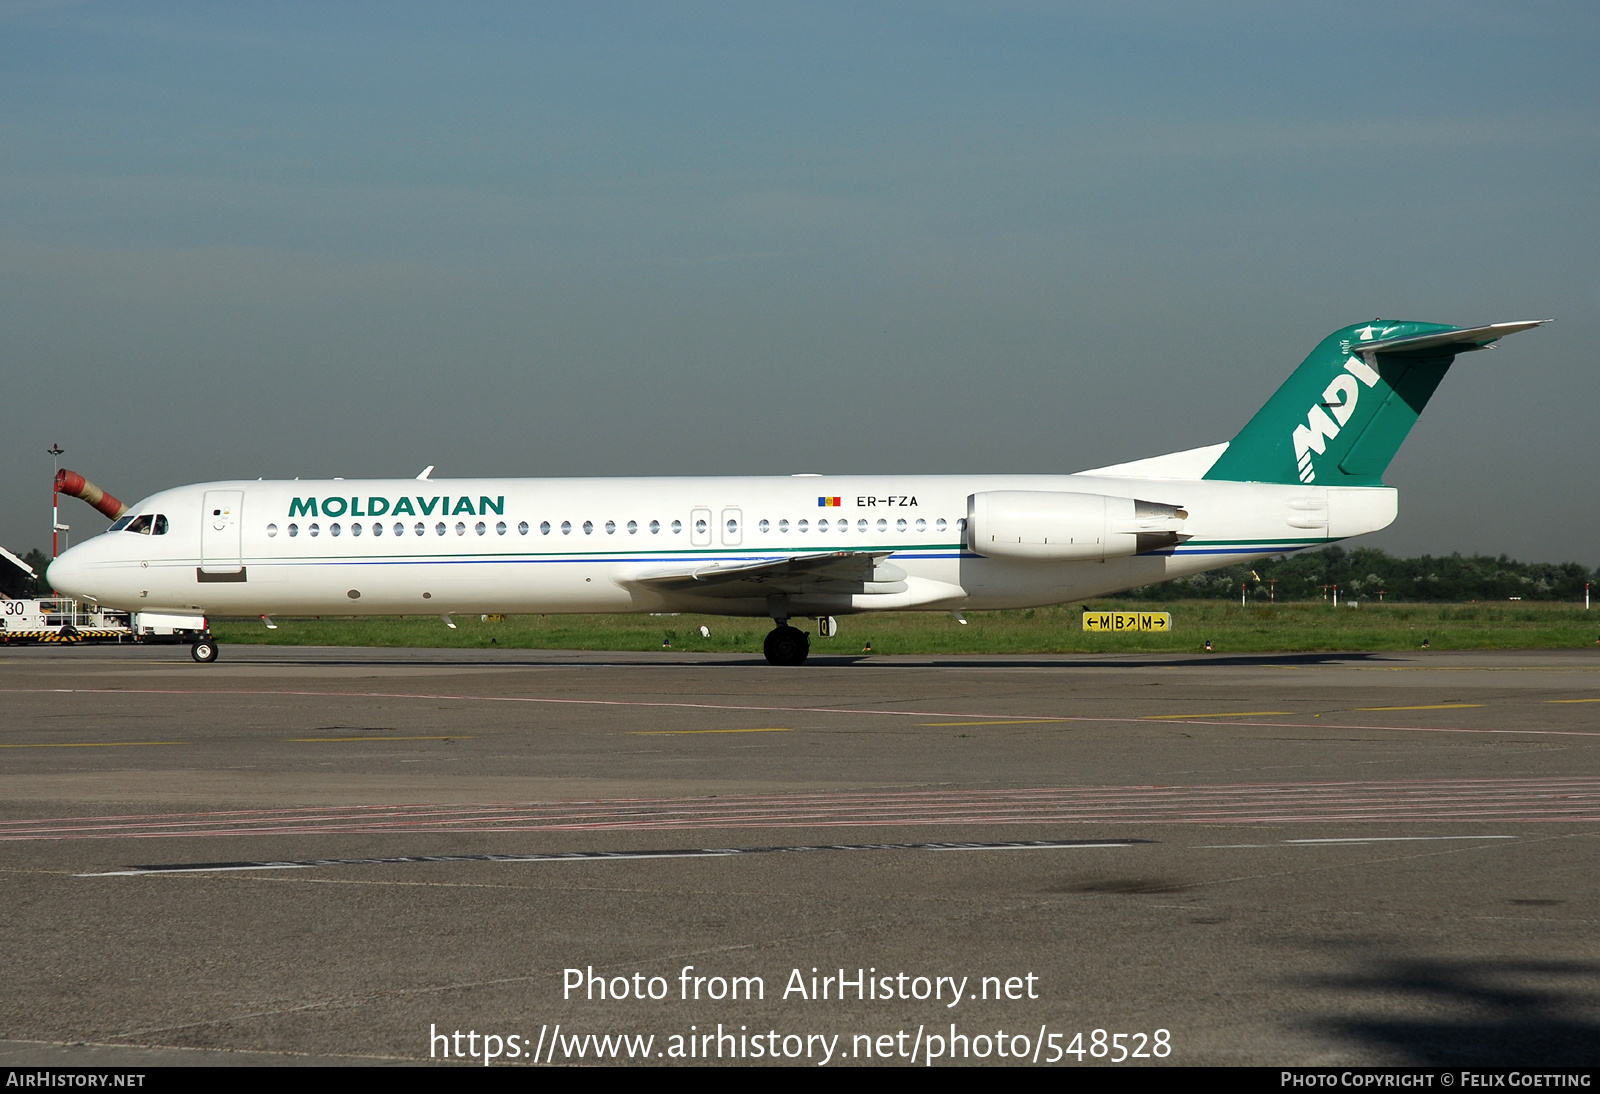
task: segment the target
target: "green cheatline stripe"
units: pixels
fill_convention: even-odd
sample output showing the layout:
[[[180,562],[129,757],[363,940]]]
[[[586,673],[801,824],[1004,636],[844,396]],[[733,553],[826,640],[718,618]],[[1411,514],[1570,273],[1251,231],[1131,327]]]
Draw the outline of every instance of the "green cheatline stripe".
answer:
[[[603,558],[646,554],[684,556],[771,554],[781,555],[860,553],[880,554],[935,550],[960,550],[960,543],[895,546],[825,546],[782,548],[670,548],[599,552],[559,551],[542,552],[530,551],[436,554],[266,557],[252,556],[244,558],[242,565],[272,565],[334,561],[345,562],[376,562],[446,560],[454,559],[477,560],[500,558]],[[196,559],[168,562],[160,565],[184,568],[199,564]]]

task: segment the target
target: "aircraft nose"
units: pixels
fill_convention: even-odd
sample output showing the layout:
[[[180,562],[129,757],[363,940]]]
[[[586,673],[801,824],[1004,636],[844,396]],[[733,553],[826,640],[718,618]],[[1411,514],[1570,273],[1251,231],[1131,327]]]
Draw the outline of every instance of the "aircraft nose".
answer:
[[[45,575],[46,582],[58,593],[76,597],[84,594],[82,583],[86,570],[80,552],[82,548],[70,548],[51,562],[47,567]]]

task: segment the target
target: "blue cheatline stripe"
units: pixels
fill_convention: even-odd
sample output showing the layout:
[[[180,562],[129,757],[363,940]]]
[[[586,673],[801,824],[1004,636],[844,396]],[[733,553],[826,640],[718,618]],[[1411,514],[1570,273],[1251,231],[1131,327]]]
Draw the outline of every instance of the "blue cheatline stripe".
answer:
[[[888,545],[848,546],[841,545],[762,550],[758,552],[729,548],[684,549],[669,553],[638,555],[625,552],[574,552],[477,554],[444,554],[341,556],[246,556],[245,564],[294,566],[347,565],[488,564],[603,562],[630,563],[669,563],[701,560],[723,562],[773,562],[842,553],[887,555],[905,559],[984,557],[960,551],[952,546],[898,549]],[[162,566],[196,566],[196,559],[162,562]]]
[[[657,558],[631,558],[611,556],[562,556],[558,557],[493,557],[489,558],[451,557],[429,557],[390,559],[369,558],[360,559],[291,560],[274,558],[246,559],[245,565],[300,567],[341,566],[486,565],[519,565],[637,563],[673,563],[690,562],[701,556]],[[980,558],[984,556],[948,553],[940,554],[894,555],[895,558],[916,559],[945,559]],[[797,556],[756,557],[722,556],[717,561],[740,562],[781,562]],[[184,569],[196,563],[174,564]]]
[[[802,555],[750,556],[723,554],[690,554],[659,557],[606,555],[512,556],[471,557],[461,556],[368,557],[351,559],[329,558],[296,559],[258,556],[244,558],[241,563],[246,566],[291,568],[332,567],[461,566],[501,566],[599,564],[666,564],[710,560],[738,563],[778,562],[807,556]],[[1141,558],[1290,554],[1320,546],[1328,540],[1310,544],[1304,543],[1227,548],[1172,548],[1127,556]],[[892,560],[991,560],[986,556],[970,552],[889,552]],[[196,559],[156,563],[159,568],[185,569],[197,565]]]

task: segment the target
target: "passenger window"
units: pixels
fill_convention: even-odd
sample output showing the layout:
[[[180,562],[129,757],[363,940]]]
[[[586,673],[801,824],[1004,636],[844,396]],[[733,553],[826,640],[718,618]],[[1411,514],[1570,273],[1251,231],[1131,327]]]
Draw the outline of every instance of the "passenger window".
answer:
[[[736,535],[738,531],[738,523],[736,519],[729,519],[726,523],[726,531],[728,535]]]
[[[608,520],[605,525],[605,530],[608,535],[614,534],[616,530],[616,521]]]
[[[445,523],[441,521],[436,524],[435,531],[438,536],[444,536],[447,531],[447,527]]]
[[[857,527],[859,531],[864,532],[868,529],[868,521],[864,518],[860,518],[857,523]],[[880,529],[884,523],[880,521]]]
[[[341,532],[341,525],[336,522],[330,525],[330,535],[334,537],[340,536]]]
[[[362,534],[362,524],[358,522],[351,525],[351,535],[358,537]]]
[[[708,528],[707,520],[699,519],[695,523],[695,529],[696,533],[702,534],[706,532]]]
[[[275,523],[269,523],[266,529],[266,532],[269,538],[277,537],[278,529]]]
[[[485,522],[476,522],[475,529],[477,535],[482,536],[486,534],[487,528]]]
[[[571,534],[572,528],[570,521],[563,521],[560,527],[563,535]]]
[[[384,527],[381,522],[374,522],[372,526],[372,534],[375,536],[381,536],[384,531]]]
[[[496,527],[497,535],[505,535],[507,531],[507,527],[506,523],[502,521],[503,522],[497,522]]]
[[[903,532],[907,530],[907,522],[903,517],[897,520],[896,527],[898,531]]]
[[[287,527],[288,534],[290,538],[294,538],[298,536],[299,530],[298,524],[290,523]]]
[[[631,534],[637,534],[638,526],[636,521],[631,520],[627,522],[627,531]]]
[[[154,520],[152,535],[163,535],[167,533],[168,529],[168,522],[165,515],[157,514]]]
[[[313,523],[309,525],[309,533],[311,537],[317,537],[320,533],[320,528],[318,523],[313,522]]]
[[[658,534],[660,530],[660,522],[657,520],[652,520],[649,525],[649,529],[652,534]]]
[[[541,534],[546,535],[550,534],[551,530],[551,526],[548,520],[540,523]]]
[[[883,518],[879,518],[876,523],[877,530],[881,532],[887,530],[887,520]],[[901,524],[902,528],[904,524],[902,520]]]
[[[820,519],[817,523],[817,531],[820,533],[826,533],[829,529],[829,521],[826,519]]]
[[[768,532],[770,528],[770,522],[763,518],[758,525],[759,530],[764,533]]]
[[[959,518],[956,523],[956,527],[958,531],[964,531],[967,523],[965,518]]]
[[[594,526],[592,521],[585,521],[582,526],[585,535],[591,535],[593,532]]]
[[[809,523],[807,519],[802,519],[798,521],[797,530],[801,533],[806,533],[809,527]]]
[[[460,522],[458,521],[455,526],[455,531],[458,536],[464,536],[466,532],[466,527],[465,522]]]
[[[917,518],[915,526],[917,531],[921,532],[926,530],[926,520],[922,518]]]
[[[404,524],[401,522],[396,522],[393,526],[393,534],[396,536],[403,536],[405,528]]]
[[[778,529],[780,533],[787,533],[789,528],[789,523],[787,519],[780,519],[778,523]]]
[[[414,534],[420,537],[424,535],[426,530],[425,526],[422,522],[418,522],[414,527]]]
[[[523,521],[518,523],[518,530],[519,534],[525,536],[530,533],[530,527],[527,521]]]
[[[945,531],[947,526],[947,521],[943,518],[939,518],[936,522],[936,529],[941,532]]]
[[[680,534],[682,529],[682,521],[674,519],[671,524],[671,529],[673,534]]]

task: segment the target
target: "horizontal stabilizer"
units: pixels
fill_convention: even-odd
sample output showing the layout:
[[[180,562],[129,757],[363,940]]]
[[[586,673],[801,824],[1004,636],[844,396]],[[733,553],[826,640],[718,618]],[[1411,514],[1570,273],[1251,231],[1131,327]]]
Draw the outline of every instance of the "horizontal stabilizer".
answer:
[[[1456,353],[1485,347],[1500,338],[1545,324],[1552,320],[1540,320],[1503,323],[1424,334],[1366,341],[1351,342],[1351,349],[1363,354],[1371,352],[1386,353],[1407,352],[1440,347],[1451,347]],[[1370,332],[1372,327],[1362,328]]]

